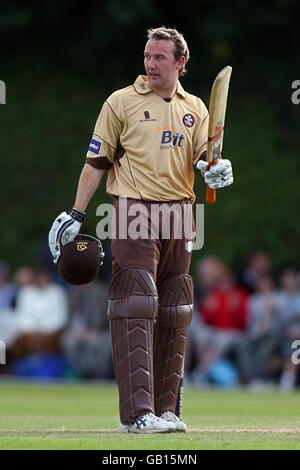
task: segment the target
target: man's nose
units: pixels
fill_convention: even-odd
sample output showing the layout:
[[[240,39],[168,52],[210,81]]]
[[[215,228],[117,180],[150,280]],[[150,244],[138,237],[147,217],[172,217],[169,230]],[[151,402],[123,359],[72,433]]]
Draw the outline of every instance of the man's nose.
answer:
[[[155,61],[152,57],[150,60],[149,58],[148,64],[148,68],[150,69],[154,69],[155,67]]]

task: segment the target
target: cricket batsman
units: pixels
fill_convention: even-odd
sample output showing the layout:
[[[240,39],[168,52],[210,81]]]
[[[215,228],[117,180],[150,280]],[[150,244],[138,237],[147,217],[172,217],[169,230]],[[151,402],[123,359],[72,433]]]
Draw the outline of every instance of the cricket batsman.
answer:
[[[54,257],[57,242],[69,243],[78,235],[89,202],[96,190],[106,169],[108,173],[106,187],[107,193],[112,196],[116,217],[115,236],[112,240],[112,279],[110,288],[108,312],[115,374],[119,392],[120,433],[153,433],[186,432],[186,425],[181,419],[176,405],[189,327],[193,312],[193,282],[189,273],[192,251],[194,221],[192,211],[188,222],[191,230],[182,230],[182,237],[175,237],[175,224],[184,223],[184,217],[171,216],[168,220],[169,237],[162,236],[164,221],[162,216],[155,224],[153,237],[153,213],[162,206],[172,208],[173,214],[182,215],[195,202],[194,183],[194,167],[200,168],[205,176],[205,182],[212,188],[222,188],[231,184],[233,180],[231,162],[223,158],[209,169],[205,159],[208,135],[208,111],[201,99],[186,92],[178,79],[185,74],[189,55],[187,43],[176,29],[160,28],[149,30],[144,52],[145,75],[139,75],[132,85],[114,92],[104,103],[96,123],[79,181],[73,210],[69,215],[64,212],[55,219],[49,234],[49,246]],[[146,237],[130,237],[130,230],[123,237],[124,229],[121,225],[124,197],[127,202],[127,219],[128,229],[137,203],[144,208]]]

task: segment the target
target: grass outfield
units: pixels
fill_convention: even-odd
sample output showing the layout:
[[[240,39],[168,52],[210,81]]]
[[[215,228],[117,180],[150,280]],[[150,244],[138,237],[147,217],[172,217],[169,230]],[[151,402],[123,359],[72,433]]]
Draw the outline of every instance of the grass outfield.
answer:
[[[245,390],[236,390],[232,391],[184,389],[184,400],[183,417],[188,427],[187,434],[126,435],[116,432],[119,426],[117,389],[114,385],[90,384],[36,384],[20,382],[0,381],[0,450],[7,450],[85,450],[89,449],[100,450],[133,450],[140,449],[153,450],[170,449],[174,450],[235,449],[300,449],[300,392],[282,393],[278,391],[250,392]]]

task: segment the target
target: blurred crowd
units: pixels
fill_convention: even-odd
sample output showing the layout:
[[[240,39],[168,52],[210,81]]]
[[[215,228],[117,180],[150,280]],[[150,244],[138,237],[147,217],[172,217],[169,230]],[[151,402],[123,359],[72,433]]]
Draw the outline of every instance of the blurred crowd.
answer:
[[[5,343],[6,349],[5,364],[0,365],[0,374],[11,374],[23,377],[30,377],[42,380],[52,378],[97,378],[110,379],[114,377],[111,353],[110,336],[107,314],[109,282],[98,279],[89,284],[81,286],[71,286],[63,281],[46,265],[33,269],[27,266],[19,268],[15,273],[11,282],[9,265],[5,261],[0,261],[0,339]]]
[[[292,267],[286,267],[277,276],[273,275],[269,256],[263,252],[257,251],[250,254],[247,264],[239,273],[233,272],[232,268],[214,256],[204,258],[198,263],[195,285],[195,312],[189,332],[189,340],[185,367],[189,382],[201,386],[212,383],[223,386],[246,385],[254,389],[277,385],[283,390],[293,390],[298,384],[298,377],[300,357],[300,273]]]
[[[296,269],[287,267],[275,277],[272,272],[271,261],[266,253],[257,251],[250,254],[248,261],[241,271],[237,272],[215,256],[202,257],[197,266],[197,276],[194,280],[195,290],[195,312],[190,328],[185,361],[185,382],[198,387],[213,384],[224,387],[243,385],[254,388],[277,385],[283,390],[291,390],[299,385],[300,339],[300,276]],[[0,260],[0,339],[6,346],[6,363],[0,365],[0,373],[39,379],[64,378],[114,379],[107,309],[110,278],[103,276],[86,286],[71,286],[64,283],[47,265],[36,268],[21,267],[12,275],[9,264]]]

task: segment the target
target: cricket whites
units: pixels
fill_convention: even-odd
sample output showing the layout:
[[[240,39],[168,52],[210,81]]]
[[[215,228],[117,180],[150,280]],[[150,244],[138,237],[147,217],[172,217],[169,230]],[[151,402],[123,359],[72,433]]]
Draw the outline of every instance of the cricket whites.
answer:
[[[227,66],[221,70],[214,81],[211,92],[209,106],[209,122],[208,133],[207,156],[208,168],[217,163],[223,146],[224,126],[226,110],[228,91],[232,68],[231,66]],[[206,201],[211,204],[215,202],[216,198],[216,190],[210,188],[207,184]]]

